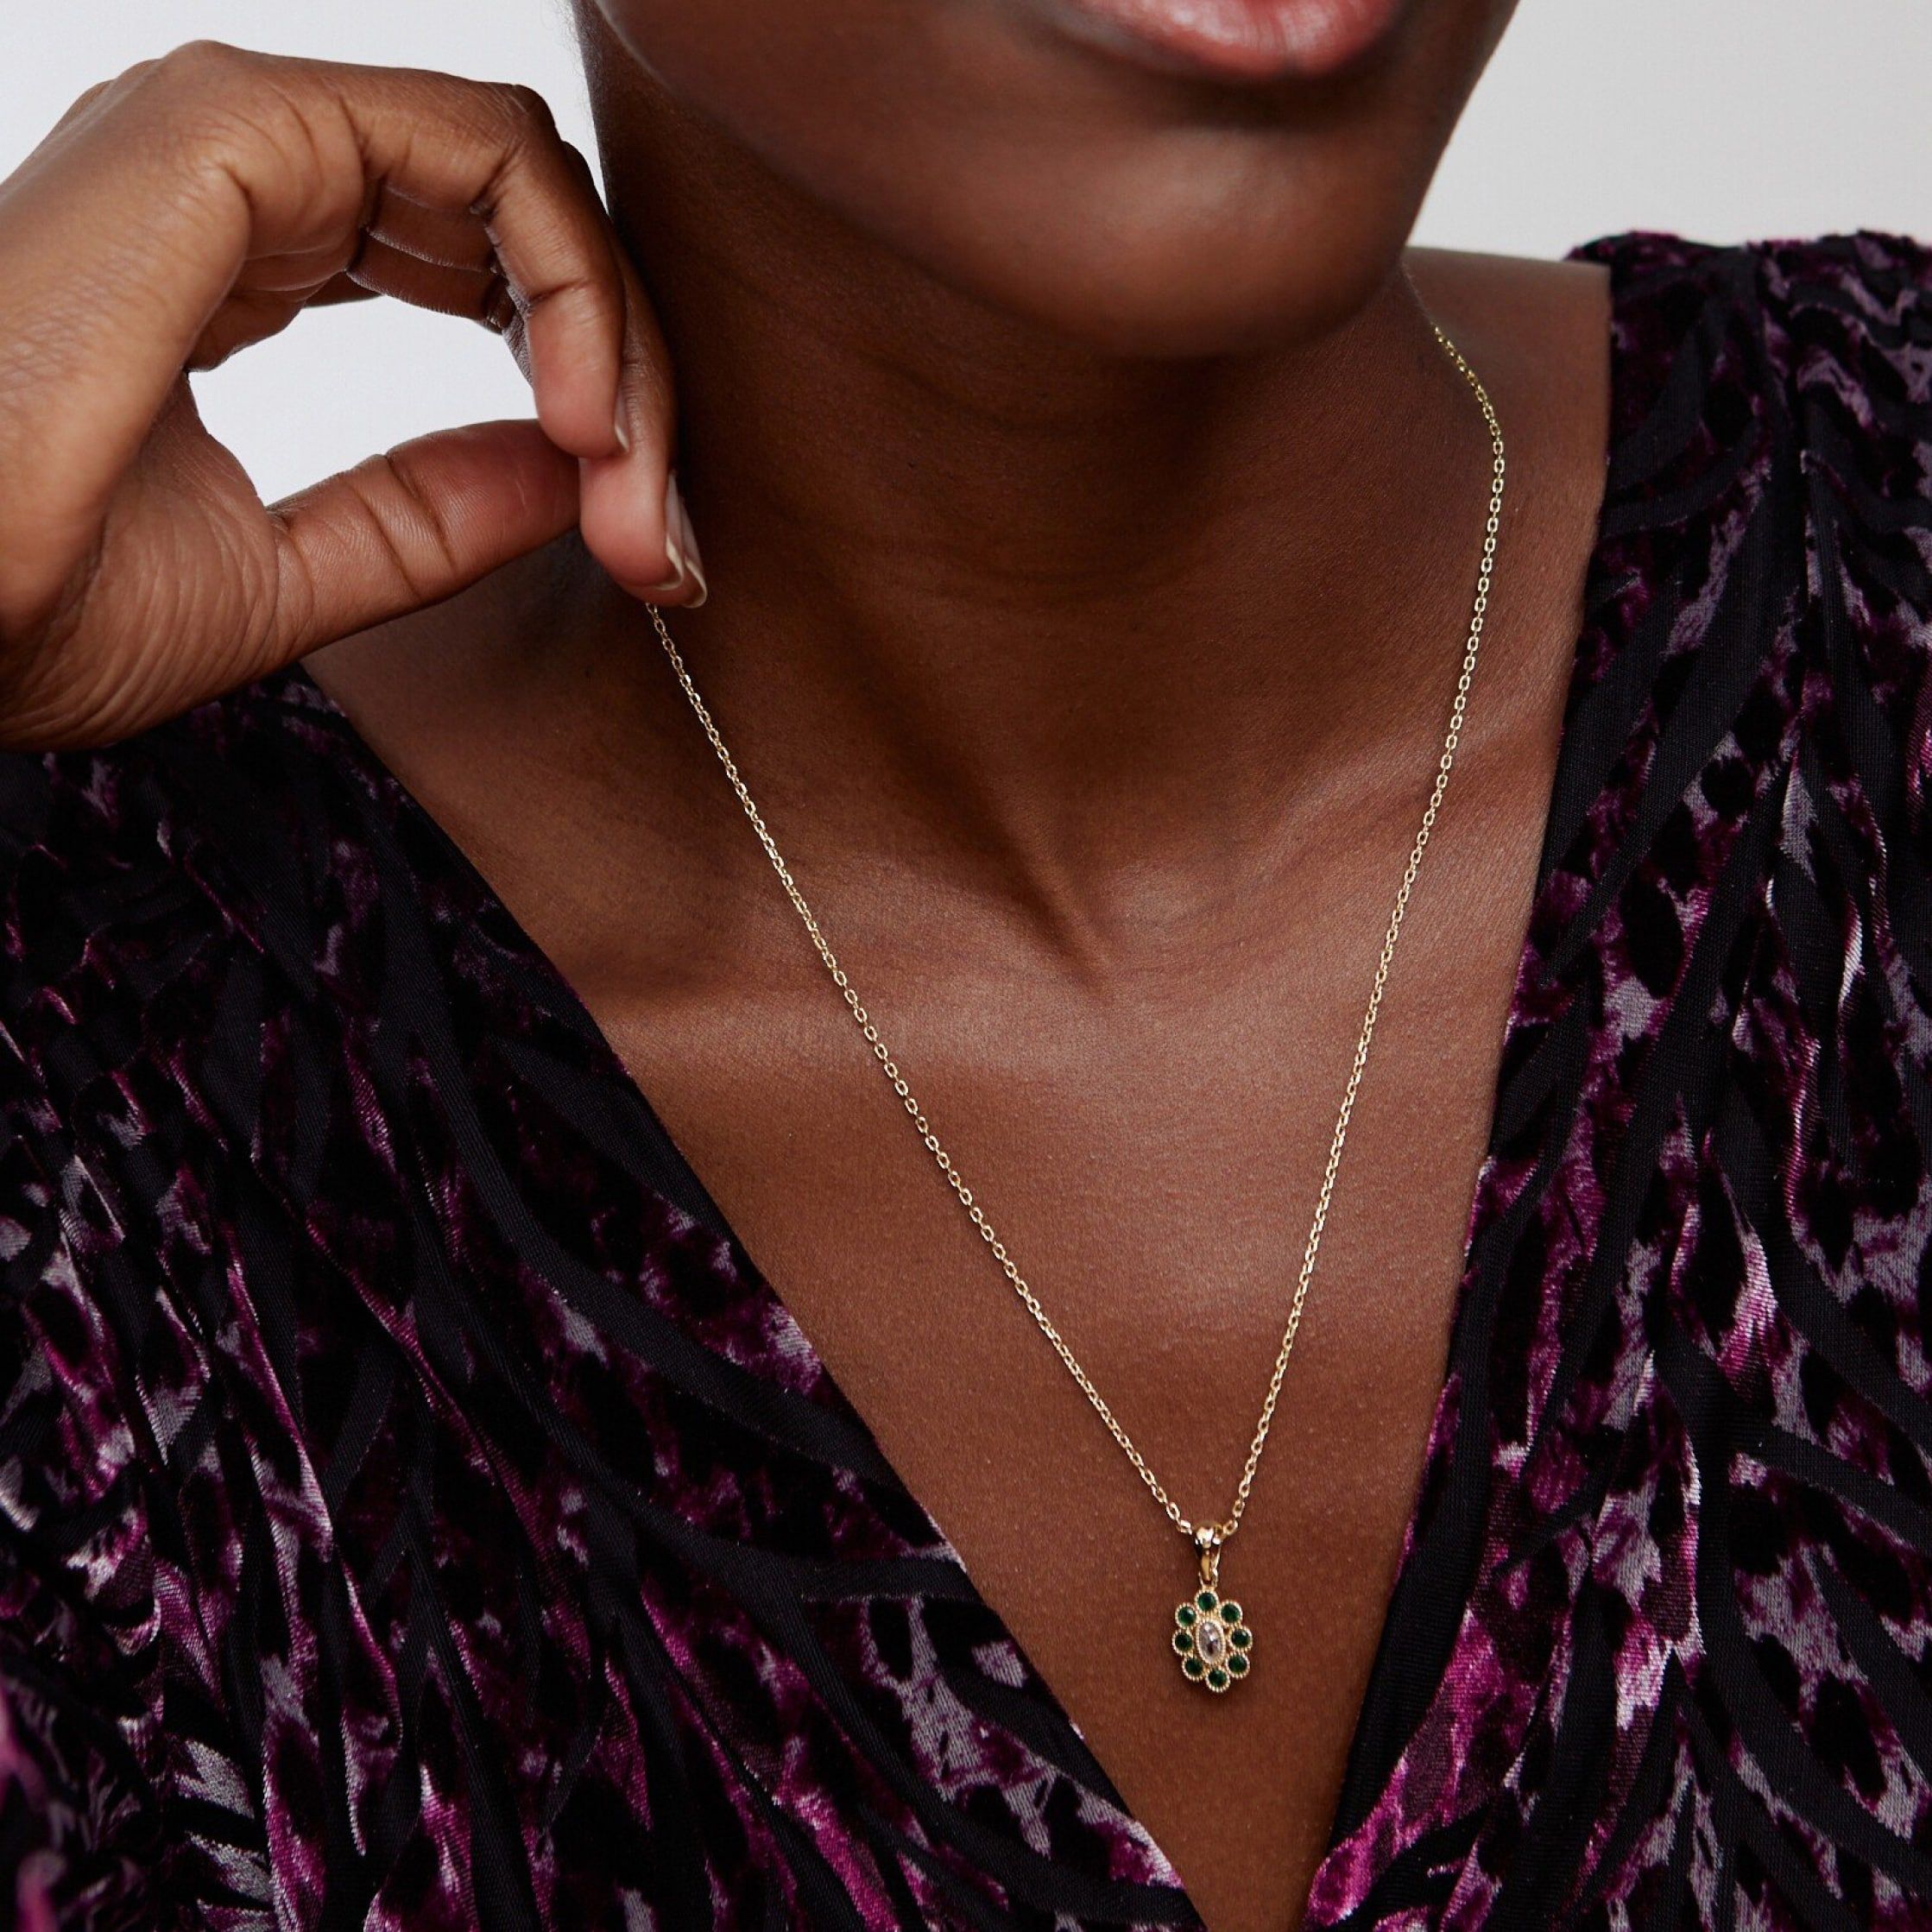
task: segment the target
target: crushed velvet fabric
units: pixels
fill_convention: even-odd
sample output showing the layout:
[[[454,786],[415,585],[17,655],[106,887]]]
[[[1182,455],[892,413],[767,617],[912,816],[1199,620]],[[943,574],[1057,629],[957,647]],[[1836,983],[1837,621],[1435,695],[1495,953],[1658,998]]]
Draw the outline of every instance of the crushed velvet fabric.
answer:
[[[1198,1927],[1180,1880],[748,1260],[566,985],[311,680],[291,671],[112,749],[0,763],[0,1917],[28,1928],[697,1929]],[[1865,234],[1728,248],[1633,233],[1578,249],[1613,275],[1613,429],[1607,492],[1429,1462],[1307,1923],[1315,1928],[1889,1928],[1932,1923],[1932,257],[1904,238]]]

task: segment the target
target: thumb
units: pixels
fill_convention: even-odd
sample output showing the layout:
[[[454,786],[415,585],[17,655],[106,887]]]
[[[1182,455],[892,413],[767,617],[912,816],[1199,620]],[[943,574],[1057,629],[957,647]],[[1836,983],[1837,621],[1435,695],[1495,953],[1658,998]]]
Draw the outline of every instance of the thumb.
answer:
[[[278,564],[275,622],[279,658],[285,662],[335,639],[441,600],[575,527],[578,508],[579,463],[552,444],[534,420],[483,423],[422,437],[313,486],[272,508]]]

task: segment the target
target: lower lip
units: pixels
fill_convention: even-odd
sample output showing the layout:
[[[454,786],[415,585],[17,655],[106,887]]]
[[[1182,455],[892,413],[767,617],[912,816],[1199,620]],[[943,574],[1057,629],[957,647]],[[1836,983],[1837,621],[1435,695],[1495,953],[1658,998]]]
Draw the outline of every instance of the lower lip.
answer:
[[[1256,80],[1326,75],[1347,67],[1390,35],[1403,9],[1404,0],[1064,0],[1063,10],[1072,23],[1119,51],[1152,58],[1164,66],[1239,79]]]

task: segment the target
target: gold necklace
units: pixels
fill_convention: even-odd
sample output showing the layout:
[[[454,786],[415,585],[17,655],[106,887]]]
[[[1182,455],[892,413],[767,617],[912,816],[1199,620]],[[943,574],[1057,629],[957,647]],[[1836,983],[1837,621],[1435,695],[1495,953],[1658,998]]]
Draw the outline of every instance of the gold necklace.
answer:
[[[1493,459],[1492,488],[1465,653],[1435,780],[1388,923],[1335,1127],[1280,1346],[1233,1503],[1223,1520],[1196,1524],[1187,1518],[1155,1474],[1051,1319],[941,1141],[799,887],[656,606],[647,606],[658,641],[760,843],[832,981],[913,1127],[1004,1276],[1171,1525],[1193,1544],[1199,1563],[1196,1594],[1177,1607],[1169,1640],[1187,1679],[1224,1694],[1252,1670],[1253,1632],[1241,1605],[1219,1592],[1220,1550],[1237,1531],[1255,1479],[1300,1324],[1354,1108],[1405,913],[1441,807],[1461,736],[1487,608],[1505,487],[1506,463],[1503,434],[1487,390],[1450,338],[1437,326],[1435,337],[1475,394],[1490,436]]]

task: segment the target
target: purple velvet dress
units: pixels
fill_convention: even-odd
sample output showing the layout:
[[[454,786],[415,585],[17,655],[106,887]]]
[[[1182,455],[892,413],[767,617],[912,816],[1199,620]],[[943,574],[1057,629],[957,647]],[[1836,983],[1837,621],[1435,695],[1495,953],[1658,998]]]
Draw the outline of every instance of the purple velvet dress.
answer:
[[[105,752],[0,761],[0,1918],[27,1928],[916,1929],[1061,1932],[1200,1924],[1177,1874],[752,1265],[571,993],[480,878],[299,671]],[[1910,1928],[1932,1920],[1932,256],[1904,238],[1865,234],[1727,249],[1637,233],[1580,249],[1614,275],[1614,410],[1607,492],[1430,1453],[1307,1924],[1321,1928]]]

